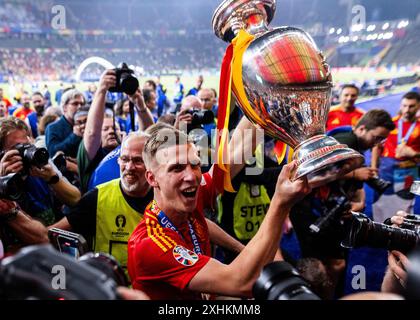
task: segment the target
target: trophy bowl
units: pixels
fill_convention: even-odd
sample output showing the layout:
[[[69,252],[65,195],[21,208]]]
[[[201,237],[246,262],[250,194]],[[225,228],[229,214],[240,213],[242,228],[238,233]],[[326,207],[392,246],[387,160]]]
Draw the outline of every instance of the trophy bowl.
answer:
[[[233,82],[232,88],[239,106],[250,121],[264,129],[265,133],[288,144],[294,151],[293,158],[297,163],[297,167],[292,177],[292,181],[306,175],[310,185],[316,187],[326,184],[361,166],[364,160],[361,154],[325,134],[325,127],[329,110],[332,85],[332,78],[329,67],[312,38],[301,29],[292,27],[282,27],[270,29],[266,26],[273,18],[276,6],[274,0],[225,0],[215,11],[212,22],[215,34],[224,41],[230,42],[241,29],[245,30],[254,37],[242,56],[242,70],[241,83]],[[238,94],[242,90],[243,94]]]

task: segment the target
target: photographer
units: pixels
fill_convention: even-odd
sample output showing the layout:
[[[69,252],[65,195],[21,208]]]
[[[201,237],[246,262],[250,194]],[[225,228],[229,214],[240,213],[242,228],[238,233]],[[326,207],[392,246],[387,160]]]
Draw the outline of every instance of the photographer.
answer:
[[[187,96],[182,102],[181,108],[176,118],[175,125],[174,125],[176,129],[186,132],[191,138],[198,148],[199,153],[202,160],[202,168],[203,172],[207,172],[210,168],[212,155],[214,151],[212,147],[212,130],[217,129],[214,121],[214,117],[211,111],[204,109],[204,105],[202,101],[195,96]]]
[[[70,184],[60,173],[51,161],[46,164],[39,167],[30,163],[25,159],[22,158],[22,151],[17,150],[15,147],[22,143],[21,148],[34,148],[29,137],[29,130],[26,124],[22,120],[13,117],[0,120],[0,149],[4,154],[1,159],[0,164],[0,176],[4,176],[12,173],[22,173],[26,177],[23,196],[17,201],[22,209],[33,217],[37,218],[46,225],[53,224],[56,218],[54,210],[55,204],[54,196],[63,203],[70,206],[75,205],[79,200],[81,195],[78,189]],[[44,156],[49,157],[45,153]]]
[[[385,274],[380,291],[399,294],[402,294],[404,291],[406,286],[407,276],[407,272],[409,265],[409,261],[406,255],[401,252],[396,250],[391,250],[388,255],[388,267]],[[404,219],[408,214],[403,211],[398,211],[396,215],[391,218],[391,221],[395,227],[399,227],[404,224]]]
[[[79,173],[81,180],[81,188],[84,194],[87,190],[90,177],[101,161],[107,154],[119,146],[121,141],[121,132],[119,126],[112,117],[106,116],[105,107],[106,95],[110,88],[116,87],[117,82],[116,69],[105,70],[101,77],[99,85],[92,102],[87,119],[86,128],[83,136],[83,140],[79,147],[78,156]],[[141,90],[137,89],[135,93],[129,97],[130,101],[134,104],[139,118],[140,130],[144,130],[153,123],[153,118],[149,110],[145,105],[142,95]]]
[[[290,218],[297,235],[300,245],[303,257],[312,257],[320,259],[326,266],[335,287],[345,268],[345,260],[347,251],[341,247],[340,243],[344,236],[341,218],[346,216],[350,210],[357,211],[363,211],[365,203],[365,197],[362,183],[374,177],[375,171],[369,168],[359,168],[339,180],[317,189],[291,210]],[[361,153],[382,142],[395,127],[389,114],[382,110],[369,110],[359,121],[352,131],[339,133],[333,136],[340,142]],[[335,214],[325,221],[322,227],[316,225],[331,212]],[[312,229],[314,225],[317,229]]]

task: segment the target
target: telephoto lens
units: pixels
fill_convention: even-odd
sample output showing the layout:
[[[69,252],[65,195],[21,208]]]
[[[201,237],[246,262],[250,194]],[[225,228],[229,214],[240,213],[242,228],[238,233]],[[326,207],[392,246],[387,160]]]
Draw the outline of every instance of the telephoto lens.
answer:
[[[390,226],[382,223],[374,222],[365,215],[360,213],[352,213],[352,219],[346,227],[346,239],[342,242],[342,246],[348,248],[356,248],[365,246],[375,248],[382,248],[390,250],[396,250],[407,253],[413,250],[417,245],[420,238],[417,231],[413,230]]]
[[[276,261],[278,262],[273,262],[265,266],[261,274],[254,285],[253,289],[253,293],[256,300],[321,300],[317,295],[312,292],[307,283],[300,275],[299,272],[288,263],[284,261]]]

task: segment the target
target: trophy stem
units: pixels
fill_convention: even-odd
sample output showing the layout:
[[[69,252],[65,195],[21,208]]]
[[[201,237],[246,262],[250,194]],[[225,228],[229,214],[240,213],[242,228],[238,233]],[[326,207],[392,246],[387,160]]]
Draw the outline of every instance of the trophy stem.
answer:
[[[363,163],[364,158],[361,154],[350,148],[346,144],[341,144],[333,138],[322,134],[310,138],[304,141],[295,148],[295,152],[293,158],[297,163],[297,168],[292,179],[295,180],[301,177],[306,176],[311,187],[318,187],[336,179],[359,167]]]

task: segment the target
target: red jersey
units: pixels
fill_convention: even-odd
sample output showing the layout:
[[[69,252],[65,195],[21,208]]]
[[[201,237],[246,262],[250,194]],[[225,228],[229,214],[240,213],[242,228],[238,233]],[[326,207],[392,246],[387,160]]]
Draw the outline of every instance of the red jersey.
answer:
[[[201,294],[188,290],[187,286],[191,280],[210,260],[211,252],[209,233],[203,210],[209,206],[210,195],[213,187],[211,175],[205,173],[199,190],[197,207],[189,218],[203,254],[199,255],[194,252],[194,247],[188,224],[178,227],[179,233],[169,228],[162,228],[156,216],[158,208],[152,202],[145,211],[144,219],[133,232],[128,243],[128,271],[134,288],[144,291],[152,300],[172,300],[176,299],[189,300],[201,299]]]
[[[3,97],[2,99],[5,104],[5,105],[7,108],[7,109],[12,106],[12,103],[7,98]]]
[[[398,116],[393,119],[396,127],[390,134],[385,142],[383,151],[382,156],[385,157],[395,158],[395,154],[398,143],[398,123],[401,116]],[[406,145],[414,149],[415,151],[420,152],[420,122],[416,120],[416,125],[410,136],[411,137],[407,137]],[[409,130],[413,122],[403,122],[402,125],[403,130],[402,131],[402,138],[404,138]]]
[[[18,118],[22,120],[25,120],[30,113],[34,112],[34,109],[31,108],[27,109],[29,108],[19,107],[13,114],[13,116]]]
[[[346,112],[342,110],[340,106],[335,106],[330,108],[327,119],[326,130],[329,131],[337,127],[344,126],[355,126],[360,118],[366,113],[361,109],[354,107],[352,112]]]

